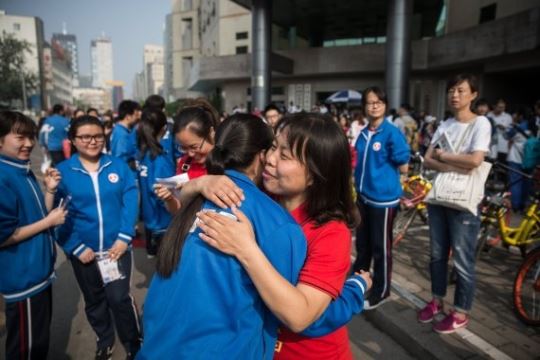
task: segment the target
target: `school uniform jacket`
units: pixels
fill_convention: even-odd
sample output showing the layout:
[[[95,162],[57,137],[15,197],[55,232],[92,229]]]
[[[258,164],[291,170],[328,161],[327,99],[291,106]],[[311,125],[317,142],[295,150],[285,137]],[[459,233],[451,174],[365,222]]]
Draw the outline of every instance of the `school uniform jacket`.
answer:
[[[141,197],[142,211],[143,220],[146,228],[152,231],[156,231],[165,230],[168,226],[171,220],[171,216],[165,207],[164,203],[154,193],[154,187],[157,178],[167,178],[175,175],[175,165],[170,154],[164,152],[152,159],[148,150],[139,161],[137,166]]]
[[[357,162],[354,174],[356,189],[362,200],[369,205],[380,208],[396,206],[402,193],[402,188],[400,182],[399,166],[408,163],[410,156],[410,149],[404,136],[399,129],[387,121],[383,121],[379,127],[374,132],[370,132],[367,126],[362,130],[357,140],[355,147],[357,154]]]
[[[123,160],[107,155],[101,155],[98,171],[93,175],[86,171],[80,162],[79,155],[76,154],[58,166],[62,179],[57,192],[57,199],[71,197],[68,207],[69,214],[65,223],[58,230],[58,242],[68,255],[79,256],[87,247],[95,251],[107,251],[117,239],[130,244],[135,232],[135,225],[137,220],[138,202],[138,194],[134,175],[132,171]]]
[[[55,277],[54,266],[56,255],[54,244],[54,235],[52,229],[47,229],[19,243],[0,248],[0,291],[6,302],[13,302],[26,299],[46,289]],[[2,192],[0,199],[0,245],[7,241],[16,229],[36,222],[43,219],[47,214],[42,193],[34,175],[30,168],[30,162],[0,156],[0,188]]]

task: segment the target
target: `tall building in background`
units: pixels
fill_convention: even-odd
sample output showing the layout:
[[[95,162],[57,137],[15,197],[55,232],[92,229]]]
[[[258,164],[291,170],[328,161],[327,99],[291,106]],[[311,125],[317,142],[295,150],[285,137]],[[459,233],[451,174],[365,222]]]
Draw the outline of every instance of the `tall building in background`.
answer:
[[[112,105],[112,110],[118,110],[118,106],[124,99],[123,91],[124,83],[125,82],[116,80],[114,81],[108,81],[107,84],[110,89],[111,89]]]
[[[172,46],[173,42],[172,37],[172,14],[167,14],[166,16],[164,30],[164,37],[163,41],[164,47],[164,57],[163,55],[164,72],[163,95],[167,102],[174,101],[174,97],[172,93],[172,73],[173,75],[172,66],[173,63],[172,58]]]
[[[163,67],[164,53],[163,46],[157,45],[148,45],[144,45],[143,62],[144,84],[144,98],[152,94],[157,94],[162,92],[164,73],[164,65]]]
[[[78,88],[79,84],[79,73],[78,50],[77,41],[76,36],[72,34],[68,34],[64,24],[64,26],[62,33],[54,33],[52,37],[52,42],[56,42],[60,44],[67,53],[68,51],[70,58],[70,66],[73,76],[73,86]]]
[[[24,68],[27,72],[35,74],[38,81],[36,89],[26,94],[26,105],[36,111],[46,107],[45,102],[45,86],[43,61],[44,56],[43,52],[45,40],[44,35],[43,21],[38,17],[7,15],[4,10],[0,10],[0,34],[4,33],[13,34],[16,39],[27,41],[30,45],[30,51],[24,54],[25,59]]]
[[[71,64],[70,54],[59,42],[52,40],[50,45],[52,65],[51,67],[52,73],[52,89],[46,93],[49,101],[48,105],[51,106],[58,103],[68,105],[73,103],[73,76]]]
[[[113,61],[112,44],[110,39],[103,36],[97,39],[91,41],[91,58],[92,80],[92,87],[105,88],[107,81],[111,81],[114,79],[113,74]]]

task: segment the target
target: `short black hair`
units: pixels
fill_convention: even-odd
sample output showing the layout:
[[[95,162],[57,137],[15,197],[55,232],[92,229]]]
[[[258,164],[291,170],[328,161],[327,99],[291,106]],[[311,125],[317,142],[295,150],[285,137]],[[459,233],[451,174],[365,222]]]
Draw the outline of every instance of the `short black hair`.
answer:
[[[132,100],[124,100],[119,104],[118,109],[118,120],[123,120],[126,116],[131,115],[133,115],[137,110],[141,110],[141,108],[140,104]]]
[[[55,114],[59,114],[64,111],[64,106],[61,104],[55,104],[52,109],[52,113]]]
[[[264,110],[263,113],[265,116],[268,111],[273,110],[277,111],[280,114],[282,114],[282,112],[280,108],[276,105],[274,103],[270,103],[272,104],[267,105]]]
[[[0,111],[0,139],[12,132],[18,134],[25,136],[34,140],[37,136],[38,130],[36,123],[31,119],[20,112],[4,110],[5,111]]]
[[[466,81],[469,85],[472,93],[478,93],[479,90],[477,77],[471,74],[463,73],[465,74],[458,74],[448,80],[447,83],[446,90],[447,92],[452,88]]]

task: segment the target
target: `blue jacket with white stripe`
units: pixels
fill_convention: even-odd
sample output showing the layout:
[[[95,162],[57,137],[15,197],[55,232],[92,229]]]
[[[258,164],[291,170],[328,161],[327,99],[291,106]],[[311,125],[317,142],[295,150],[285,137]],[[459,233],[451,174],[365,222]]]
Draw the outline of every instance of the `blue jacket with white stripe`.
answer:
[[[47,229],[30,238],[15,244],[0,248],[0,291],[6,302],[13,302],[26,299],[46,289],[54,278],[54,264],[56,256],[56,251],[54,245],[54,235],[52,229]],[[43,195],[28,162],[0,156],[0,187],[3,191],[0,200],[0,245],[7,241],[16,229],[40,221],[47,215]]]
[[[69,214],[65,223],[58,230],[58,242],[68,255],[78,256],[88,247],[95,251],[107,251],[117,239],[130,243],[134,235],[138,209],[138,194],[134,174],[123,160],[107,155],[101,155],[98,171],[92,174],[85,170],[80,161],[79,155],[75,154],[69,159],[59,164],[58,169],[63,176],[56,195],[57,201],[61,198],[66,199],[71,196],[68,206]]]
[[[364,128],[358,138],[355,147],[357,154],[357,162],[354,174],[355,178],[355,187],[362,200],[369,205],[376,207],[392,207],[397,205],[402,192],[402,188],[400,182],[399,166],[408,163],[410,156],[410,149],[404,136],[399,129],[387,121],[383,121],[379,127],[373,132],[369,131],[368,127]]]

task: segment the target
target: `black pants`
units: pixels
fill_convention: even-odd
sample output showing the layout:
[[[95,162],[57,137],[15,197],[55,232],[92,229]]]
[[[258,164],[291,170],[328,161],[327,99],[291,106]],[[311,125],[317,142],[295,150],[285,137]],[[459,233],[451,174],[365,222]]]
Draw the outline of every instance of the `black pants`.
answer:
[[[368,205],[358,199],[357,204],[360,211],[361,219],[361,223],[356,232],[356,247],[357,255],[356,260],[353,266],[354,271],[364,270],[369,271],[372,259],[373,261],[373,281],[370,298],[379,299],[386,297],[390,294],[392,266],[392,227],[397,207],[387,208],[379,208]]]
[[[119,337],[127,352],[136,353],[140,346],[142,336],[140,328],[138,311],[134,300],[130,293],[130,280],[132,264],[132,254],[128,250],[119,260],[119,266],[125,275],[124,279],[117,280],[104,285],[99,270],[96,260],[88,264],[83,264],[76,258],[71,259],[73,270],[85,301],[85,310],[87,318],[97,336],[97,349],[103,349],[114,344],[115,336],[111,313],[112,312]]]
[[[61,150],[57,151],[49,151],[50,159],[51,157],[52,166],[56,167],[59,163],[65,160],[64,152]]]
[[[162,239],[163,238],[166,231],[166,230],[153,231],[147,228],[145,228],[145,238],[147,254],[152,255],[157,255],[157,252]]]
[[[6,344],[6,360],[32,359],[39,360],[46,359],[49,347],[50,327],[52,308],[52,287],[50,286],[44,290],[37,294],[27,299],[15,302],[7,303],[5,307],[7,335]]]

